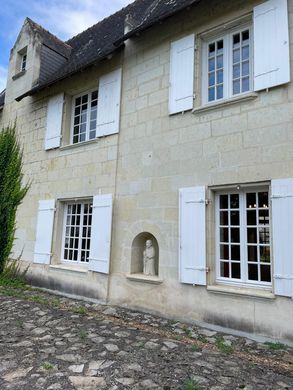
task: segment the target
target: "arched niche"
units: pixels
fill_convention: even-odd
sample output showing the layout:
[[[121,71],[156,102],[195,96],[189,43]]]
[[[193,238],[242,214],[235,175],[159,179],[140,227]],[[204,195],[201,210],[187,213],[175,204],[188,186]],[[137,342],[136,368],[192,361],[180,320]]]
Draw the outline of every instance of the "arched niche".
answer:
[[[131,274],[143,274],[143,253],[145,249],[146,241],[150,239],[155,250],[155,270],[156,276],[158,276],[159,264],[159,246],[156,238],[151,233],[147,232],[142,232],[135,237],[132,243],[131,254]]]

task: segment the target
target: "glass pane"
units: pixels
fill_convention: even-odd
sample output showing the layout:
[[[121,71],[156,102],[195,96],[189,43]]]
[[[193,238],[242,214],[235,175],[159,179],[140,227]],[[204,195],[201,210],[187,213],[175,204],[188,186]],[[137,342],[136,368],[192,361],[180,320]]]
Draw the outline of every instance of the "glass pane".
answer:
[[[235,226],[239,226],[240,221],[239,218],[239,211],[231,211],[231,212],[230,216],[231,220],[230,224]]]
[[[270,247],[268,246],[260,246],[260,262],[270,263]]]
[[[262,225],[268,225],[269,223],[269,210],[267,209],[265,210],[259,210],[259,224]]]
[[[240,76],[240,64],[236,64],[238,65],[234,65],[233,68],[233,79],[238,79]]]
[[[223,97],[223,85],[219,85],[221,86],[217,86],[217,99],[222,99]]]
[[[222,50],[224,45],[224,44],[223,40],[221,40],[217,42],[217,50],[218,52]]]
[[[240,34],[238,33],[239,34],[235,34],[233,37],[233,45],[238,45],[240,42]]]
[[[214,101],[215,99],[215,88],[210,88],[209,91],[209,96],[208,100],[210,101]]]
[[[80,107],[76,107],[78,108],[75,108],[75,113],[74,111],[75,116],[79,115],[80,113]]]
[[[223,209],[228,209],[228,195],[220,195],[220,208]]]
[[[257,229],[255,228],[247,228],[247,242],[250,243],[257,243]]]
[[[78,106],[81,104],[81,97],[80,97],[76,99],[75,100],[75,105]]]
[[[229,260],[229,245],[220,245],[220,259],[225,260]]]
[[[90,130],[95,130],[96,128],[96,120],[94,120],[90,122]]]
[[[211,43],[209,46],[209,54],[214,54],[215,50],[215,43]]]
[[[214,72],[209,74],[209,78],[208,82],[209,84],[207,85],[211,86],[215,85],[215,74]]]
[[[257,224],[256,217],[256,210],[247,210],[247,225],[251,225],[255,226]]]
[[[217,68],[220,69],[218,68],[223,68],[223,55],[219,55],[221,56],[217,56]]]
[[[75,135],[73,138],[73,143],[78,143],[79,142],[78,139],[78,135]]]
[[[228,211],[221,211],[220,214],[220,225],[228,225]]]
[[[236,64],[234,63],[239,63],[240,61],[240,49],[235,49],[237,50],[233,50],[233,63]]]
[[[246,63],[245,61],[242,65],[242,76],[248,76],[249,74],[249,62],[247,61]],[[240,70],[239,68],[239,72],[240,74]]]
[[[230,229],[231,233],[231,242],[235,243],[239,243],[240,241],[240,229],[238,228],[232,228]]]
[[[84,95],[83,97],[82,95],[82,103],[87,103],[88,99],[88,95]]]
[[[258,261],[257,250],[257,246],[249,246],[247,247],[247,251],[248,261],[251,262],[256,262]]]
[[[82,142],[86,140],[86,135],[87,134],[83,133],[81,134],[80,135],[80,142]]]
[[[233,263],[231,264],[232,278],[236,279],[240,279],[240,263]]]
[[[220,228],[220,242],[229,242],[229,235],[228,228]]]
[[[268,265],[262,265],[260,266],[260,270],[261,276],[260,274],[261,280],[261,281],[266,282],[271,282],[271,267]]]
[[[230,208],[234,209],[239,208],[239,194],[231,194],[230,197]]]
[[[236,95],[234,94],[239,94],[240,92],[240,80],[237,80],[233,81],[233,94]]]
[[[242,59],[243,61],[249,59],[249,46],[244,46],[242,49]],[[239,53],[240,55],[240,52]]]
[[[268,208],[269,203],[268,198],[268,192],[260,192],[258,193],[259,207],[262,208]]]
[[[220,265],[220,273],[221,277],[225,277],[229,278],[229,263],[227,262],[221,262]]]
[[[245,41],[249,39],[249,30],[245,30],[247,31],[242,32],[242,41]]]
[[[254,193],[247,193],[246,196],[246,207],[249,208],[256,208],[256,194]]]
[[[96,100],[98,96],[98,91],[94,91],[96,92],[92,92],[92,100]]]
[[[256,280],[257,282],[258,278],[258,268],[257,264],[248,264],[248,279],[251,280]]]
[[[208,68],[209,72],[214,71],[215,69],[215,60],[214,58],[210,58],[208,64],[209,62]]]
[[[83,112],[81,116],[81,123],[83,123],[84,124],[87,120],[87,113],[85,112]]]
[[[231,245],[231,260],[238,261],[240,261],[240,246],[238,245]]]
[[[94,139],[96,136],[96,131],[95,130],[90,132],[89,139]]]
[[[249,82],[249,77],[246,77],[242,79],[242,92],[246,92],[249,91],[250,87]]]
[[[217,82],[218,84],[222,84],[223,82],[223,71],[221,70],[219,71],[217,71]]]
[[[261,228],[263,227],[259,228],[259,242],[262,244],[270,244],[270,233],[269,228]]]

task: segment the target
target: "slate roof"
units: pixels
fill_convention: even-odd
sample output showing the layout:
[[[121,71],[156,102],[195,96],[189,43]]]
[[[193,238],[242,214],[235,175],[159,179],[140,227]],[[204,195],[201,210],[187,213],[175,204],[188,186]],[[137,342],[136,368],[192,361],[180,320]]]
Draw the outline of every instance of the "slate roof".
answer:
[[[5,91],[4,89],[1,93],[0,91],[0,109],[4,106],[5,96]]]
[[[16,99],[19,100],[26,96],[31,95],[43,89],[88,67],[97,63],[123,47],[125,40],[134,35],[150,27],[156,23],[171,16],[180,11],[201,1],[202,0],[137,0],[124,8],[103,20],[74,37],[65,42],[60,41],[59,39],[29,19],[30,24],[44,37],[44,43],[58,52],[68,56],[67,62],[51,76],[40,83],[31,90]],[[134,28],[128,33],[124,34],[125,19],[128,14],[135,22]]]

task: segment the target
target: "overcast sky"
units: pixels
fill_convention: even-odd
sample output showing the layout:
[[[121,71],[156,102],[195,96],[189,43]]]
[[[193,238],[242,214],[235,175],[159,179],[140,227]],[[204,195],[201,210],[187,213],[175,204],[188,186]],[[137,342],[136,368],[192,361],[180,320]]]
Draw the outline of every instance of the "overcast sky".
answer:
[[[13,46],[25,18],[27,16],[35,21],[64,41],[84,30],[98,21],[120,9],[134,0],[131,0],[55,0],[1,0],[0,13],[0,77],[0,92],[5,88],[10,49]]]

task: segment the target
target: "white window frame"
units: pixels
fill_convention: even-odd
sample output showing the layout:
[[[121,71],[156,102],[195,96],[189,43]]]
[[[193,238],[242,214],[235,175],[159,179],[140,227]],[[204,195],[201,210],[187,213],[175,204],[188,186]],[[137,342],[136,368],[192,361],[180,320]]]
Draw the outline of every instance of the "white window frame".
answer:
[[[79,227],[80,230],[79,235],[78,260],[77,261],[65,259],[64,257],[65,245],[66,227],[67,227],[66,223],[67,215],[67,208],[68,204],[87,204],[91,203],[91,207],[93,207],[93,200],[94,199],[90,198],[89,199],[75,200],[67,200],[63,202],[63,216],[62,237],[61,254],[60,258],[62,263],[67,264],[83,266],[88,267],[89,263],[89,261],[83,261],[85,262],[80,261],[81,255],[82,232],[83,226],[83,222]],[[80,220],[82,220],[84,214],[82,211]],[[92,225],[93,221],[91,224],[92,229]]]
[[[25,52],[26,53],[22,54],[21,58],[21,62],[20,71],[22,72],[26,70],[27,60],[27,53]]]
[[[203,40],[202,51],[202,105],[211,105],[241,96],[251,93],[253,90],[253,30],[252,21],[235,28],[231,28],[230,30],[209,36]],[[233,94],[233,35],[242,32],[249,29],[249,45],[250,53],[249,60],[250,64],[249,69],[249,75],[250,81],[249,86],[249,90],[238,94]],[[208,99],[208,48],[210,44],[219,40],[224,40],[224,77],[223,98],[210,101]]]
[[[98,95],[97,100],[97,110],[98,112],[99,100],[99,92],[98,85],[97,87],[79,94],[77,95],[72,96],[72,105],[71,116],[70,137],[70,143],[74,145],[82,144],[82,143],[87,141],[94,140],[97,138],[97,118],[96,121],[96,134],[95,138],[90,139],[89,137],[90,131],[90,112],[91,114],[90,107],[91,109],[89,102],[88,105],[87,111],[86,132],[86,137],[85,141],[80,141],[75,143],[73,142],[74,132],[74,128],[75,108],[75,103],[76,99],[81,98],[86,95],[88,96],[88,100],[90,98],[92,93],[97,91]],[[91,101],[91,99],[87,101]]]
[[[255,186],[243,188],[239,190],[234,190],[229,188],[215,192],[215,242],[216,248],[215,252],[216,274],[216,282],[219,284],[243,287],[259,288],[266,289],[271,291],[273,278],[272,233],[272,228],[271,217],[272,213],[271,202],[271,194],[269,186]],[[246,193],[253,193],[255,192],[268,192],[269,206],[269,222],[268,226],[270,233],[270,260],[271,282],[255,281],[248,280],[248,275],[247,244],[247,230],[246,207]],[[224,194],[239,194],[240,231],[240,257],[241,277],[240,279],[236,279],[221,277],[220,272],[220,229],[219,197]]]

